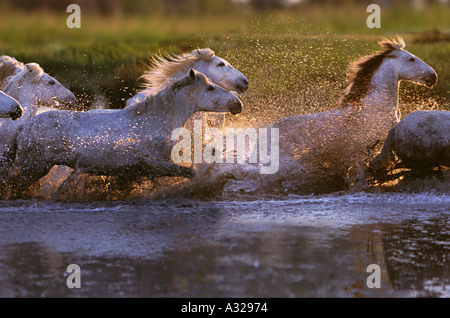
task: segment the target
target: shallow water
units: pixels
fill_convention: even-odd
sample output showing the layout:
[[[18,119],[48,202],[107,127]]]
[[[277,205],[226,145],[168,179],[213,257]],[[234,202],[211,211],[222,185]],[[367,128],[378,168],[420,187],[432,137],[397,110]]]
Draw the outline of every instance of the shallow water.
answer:
[[[46,201],[0,201],[0,297],[430,297],[450,297],[450,195],[427,192],[417,194],[387,193],[334,194],[318,196],[290,196],[278,199],[249,199],[214,201],[207,202],[194,200],[101,202],[81,203],[57,203]],[[69,264],[78,264],[81,269],[81,289],[69,289],[66,284],[67,276],[66,269]],[[381,288],[367,288],[366,280],[369,275],[366,271],[368,264],[378,264],[381,269]]]

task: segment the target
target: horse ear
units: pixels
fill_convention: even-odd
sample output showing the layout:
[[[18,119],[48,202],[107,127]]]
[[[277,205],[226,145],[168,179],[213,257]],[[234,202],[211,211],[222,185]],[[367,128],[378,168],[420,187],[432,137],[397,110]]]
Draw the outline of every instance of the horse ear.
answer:
[[[27,64],[25,65],[27,69],[29,74],[33,74],[36,70],[36,69],[33,65]]]
[[[194,69],[190,69],[189,74],[192,80],[193,79],[194,80],[196,76],[196,71]]]
[[[26,69],[28,72],[28,74],[31,74],[33,76],[40,76],[42,73],[43,72],[39,65],[36,63],[29,63],[25,64]]]
[[[39,70],[40,68],[39,64],[32,62],[34,63],[29,63],[25,64],[28,69],[33,71],[35,70]]]

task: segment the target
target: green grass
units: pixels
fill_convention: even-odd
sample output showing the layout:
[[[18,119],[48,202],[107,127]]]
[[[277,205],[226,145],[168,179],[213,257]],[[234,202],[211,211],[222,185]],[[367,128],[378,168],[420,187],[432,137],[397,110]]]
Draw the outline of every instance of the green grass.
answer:
[[[67,29],[66,24],[67,13],[58,14],[45,11],[26,13],[0,9],[0,54],[11,55],[24,62],[37,62],[49,73],[57,78],[83,100],[85,109],[96,107],[98,103],[106,103],[107,107],[120,108],[124,106],[124,101],[135,93],[138,86],[137,78],[142,74],[148,57],[157,52],[184,52],[199,47],[211,47],[219,56],[224,57],[247,76],[250,82],[250,90],[242,96],[245,105],[244,113],[237,118],[243,122],[251,121],[261,123],[270,122],[289,115],[320,111],[334,108],[345,86],[346,70],[350,62],[359,57],[378,49],[376,42],[381,36],[403,35],[407,43],[407,49],[432,66],[439,74],[439,84],[431,90],[413,84],[402,84],[400,95],[403,114],[418,109],[439,109],[450,110],[450,43],[448,35],[450,28],[450,7],[436,6],[420,12],[400,7],[382,7],[382,29],[368,29],[365,23],[368,15],[363,7],[301,7],[291,10],[255,12],[245,7],[229,10],[224,14],[203,12],[188,15],[176,14],[164,15],[160,11],[150,14],[101,16],[82,14],[82,29]],[[438,36],[429,30],[440,30]]]

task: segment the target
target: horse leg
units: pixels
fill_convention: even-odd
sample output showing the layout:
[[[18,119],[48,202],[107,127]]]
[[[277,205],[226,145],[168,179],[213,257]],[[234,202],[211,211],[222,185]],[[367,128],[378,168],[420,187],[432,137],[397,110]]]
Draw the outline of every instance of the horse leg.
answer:
[[[139,178],[132,174],[128,175],[124,174],[121,174],[117,176],[109,176],[107,177],[109,181],[109,192],[112,192],[122,198],[126,198],[132,191],[134,187],[134,182],[138,180],[138,179]]]
[[[142,177],[146,177],[152,181],[156,178],[161,177],[181,177],[192,178],[194,175],[194,170],[189,167],[180,166],[172,163],[163,161],[147,160],[144,165],[135,171],[129,171],[126,173],[122,173],[116,176],[113,188],[121,193],[121,197],[126,197],[132,192],[136,185]]]
[[[7,193],[9,188],[8,178],[9,180],[9,172],[7,168],[5,168],[0,170],[0,199],[3,199],[7,197]]]
[[[8,175],[1,172],[0,173],[0,200],[3,200],[8,198],[9,186],[8,179]]]
[[[378,178],[382,177],[386,174],[386,170],[389,166],[391,162],[395,160],[394,152],[395,142],[395,126],[389,132],[385,140],[381,151],[369,164],[368,168],[368,172],[371,177]]]
[[[78,188],[79,180],[77,177],[79,177],[79,174],[75,172],[75,170],[71,172],[71,173],[60,185],[57,190],[53,193],[52,197],[51,197],[53,201],[63,201],[73,197],[75,195]]]
[[[30,194],[26,193],[29,188],[36,182],[50,172],[51,166],[40,166],[36,165],[34,166],[28,166],[27,168],[23,168],[18,175],[13,177],[8,180],[8,184],[11,184],[12,191],[9,199],[12,200],[28,198],[30,197]]]
[[[168,162],[149,160],[145,162],[146,168],[145,167],[147,177],[151,178],[162,177],[166,176],[169,177],[179,177],[179,176],[183,177],[192,178],[194,175],[194,170],[190,167],[180,166],[176,164]]]

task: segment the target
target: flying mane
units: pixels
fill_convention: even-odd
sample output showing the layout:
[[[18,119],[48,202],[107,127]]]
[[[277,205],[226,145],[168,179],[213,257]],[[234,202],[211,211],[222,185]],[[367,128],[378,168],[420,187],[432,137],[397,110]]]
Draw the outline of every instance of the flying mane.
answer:
[[[209,61],[215,57],[215,52],[208,48],[198,49],[191,52],[182,54],[175,54],[163,56],[159,55],[153,57],[151,66],[140,78],[143,82],[144,89],[150,89],[157,92],[163,88],[163,84],[173,77],[178,73],[184,74],[198,62],[201,60]]]
[[[381,64],[385,57],[389,55],[393,51],[403,49],[405,46],[405,42],[401,37],[397,36],[397,38],[391,40],[384,38],[378,42],[383,50],[367,56],[365,56],[352,63],[349,68],[348,84],[340,103],[342,107],[344,107],[351,103],[358,104],[363,96],[367,94],[372,77],[375,72]]]
[[[158,92],[154,95],[150,95],[144,100],[129,107],[129,110],[137,116],[150,111],[150,112],[158,114],[166,112],[168,110],[167,106],[173,104],[172,101],[174,97],[175,93],[177,89],[192,83],[192,78],[188,75],[178,79],[173,78],[164,83],[160,87]],[[203,74],[198,74],[198,76],[202,76],[206,78]]]
[[[0,89],[2,89],[5,87],[7,78],[17,73],[17,69],[23,69],[24,64],[16,60],[16,59],[6,55],[0,57]]]

